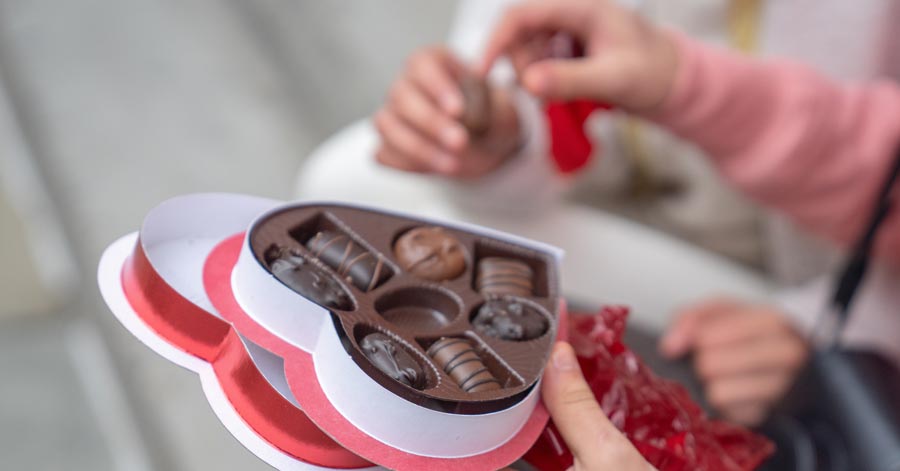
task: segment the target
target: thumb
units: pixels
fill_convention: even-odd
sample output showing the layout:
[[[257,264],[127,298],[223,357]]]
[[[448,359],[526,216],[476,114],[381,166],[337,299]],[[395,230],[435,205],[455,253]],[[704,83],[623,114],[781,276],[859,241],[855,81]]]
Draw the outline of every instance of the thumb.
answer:
[[[544,403],[549,411],[554,423],[582,469],[618,469],[623,470],[638,469],[643,470],[647,469],[646,463],[632,445],[610,421],[600,407],[582,374],[573,350],[569,343],[559,342],[555,347],[551,355],[551,360],[544,374],[542,386],[542,395]]]
[[[606,95],[600,72],[600,65],[595,61],[583,59],[547,59],[529,65],[523,70],[522,83],[525,89],[534,95],[546,100],[557,100],[566,101],[576,99],[588,99],[603,100]]]

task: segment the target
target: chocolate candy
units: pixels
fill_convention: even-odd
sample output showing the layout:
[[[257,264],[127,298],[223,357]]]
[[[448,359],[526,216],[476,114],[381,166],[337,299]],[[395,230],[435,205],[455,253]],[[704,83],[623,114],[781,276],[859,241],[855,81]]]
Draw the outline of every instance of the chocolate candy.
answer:
[[[535,309],[513,298],[500,298],[498,299],[490,299],[481,307],[476,315],[472,320],[472,323],[478,333],[505,340],[522,341],[538,338],[546,332],[549,326],[547,319]]]
[[[462,115],[460,121],[472,136],[477,137],[487,132],[490,125],[491,104],[490,101],[490,90],[486,80],[482,79],[470,74],[466,74],[461,78],[460,86],[464,99],[464,110]]]
[[[373,254],[353,241],[349,236],[333,231],[324,230],[315,234],[306,244],[307,248],[318,258],[335,270],[339,275],[344,277],[362,291],[371,291],[387,278],[390,274],[382,258]]]
[[[519,403],[540,379],[555,338],[559,301],[557,264],[552,253],[483,231],[475,231],[381,211],[338,204],[300,203],[272,211],[255,222],[246,235],[247,243],[260,264],[283,279],[298,266],[315,268],[344,290],[335,301],[317,300],[333,306],[349,299],[350,310],[310,305],[311,312],[286,312],[282,315],[313,319],[326,314],[354,366],[392,394],[424,408],[452,414],[486,414],[504,410]],[[495,309],[482,306],[493,300],[519,300],[524,306]],[[441,351],[441,338],[464,341]],[[378,270],[379,254],[384,263]],[[274,245],[285,249],[269,251]],[[458,365],[452,356],[464,361]],[[533,318],[534,311],[543,318]]]
[[[486,257],[479,262],[476,280],[476,289],[484,295],[502,295],[531,296],[533,288],[532,282],[533,271],[526,263],[512,259],[500,257]]]
[[[422,278],[433,281],[442,281],[456,278],[466,270],[467,260],[466,252],[460,241],[440,227],[420,227],[408,231],[401,236],[394,245],[394,252],[397,259],[403,269]]]
[[[329,275],[296,252],[285,247],[273,245],[265,253],[264,258],[271,272],[277,279],[302,296],[321,306],[341,310],[352,310],[353,303],[349,296],[341,285]]]
[[[501,384],[484,364],[468,339],[459,338],[442,338],[436,342],[428,349],[427,353],[444,372],[451,376],[461,389],[468,393],[473,393],[501,389]]]
[[[425,374],[421,367],[409,353],[402,347],[397,345],[396,341],[385,334],[376,332],[366,335],[360,344],[363,353],[377,368],[393,379],[416,389],[422,389],[425,384]]]

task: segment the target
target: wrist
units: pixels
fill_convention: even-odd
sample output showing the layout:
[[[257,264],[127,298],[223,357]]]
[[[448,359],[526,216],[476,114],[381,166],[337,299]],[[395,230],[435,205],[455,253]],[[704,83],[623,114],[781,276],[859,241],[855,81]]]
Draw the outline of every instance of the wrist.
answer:
[[[648,60],[641,75],[651,78],[644,90],[640,93],[641,99],[628,106],[627,110],[632,112],[652,114],[663,108],[673,92],[678,75],[680,63],[676,37],[674,33],[666,30],[656,29],[650,42],[648,53],[644,55]]]
[[[658,70],[655,72],[660,79],[657,85],[657,95],[650,109],[659,109],[667,100],[673,91],[679,67],[679,55],[675,40],[671,33],[661,30],[658,34],[658,55],[656,63]]]

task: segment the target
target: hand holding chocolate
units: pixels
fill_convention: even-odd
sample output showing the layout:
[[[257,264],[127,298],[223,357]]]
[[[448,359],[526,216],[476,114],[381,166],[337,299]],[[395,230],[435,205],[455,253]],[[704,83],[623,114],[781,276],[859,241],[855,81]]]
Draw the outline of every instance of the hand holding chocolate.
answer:
[[[551,458],[567,458],[539,403],[538,383],[557,335],[559,313],[558,250],[485,229],[437,224],[414,217],[336,204],[275,205],[269,200],[241,195],[203,194],[174,198],[151,211],[139,232],[120,238],[105,251],[98,272],[101,291],[110,308],[129,330],[157,352],[200,375],[208,400],[238,440],[275,468],[365,469],[375,464],[391,469],[498,469],[522,457],[530,449],[547,451]],[[594,353],[585,371],[606,412],[624,421],[623,431],[659,469],[723,469],[747,471],[769,451],[766,443],[724,423],[706,421],[682,389],[655,379],[621,343],[625,313],[606,310],[601,322],[584,324],[577,318],[572,343]],[[541,469],[551,469],[546,459],[529,461]]]

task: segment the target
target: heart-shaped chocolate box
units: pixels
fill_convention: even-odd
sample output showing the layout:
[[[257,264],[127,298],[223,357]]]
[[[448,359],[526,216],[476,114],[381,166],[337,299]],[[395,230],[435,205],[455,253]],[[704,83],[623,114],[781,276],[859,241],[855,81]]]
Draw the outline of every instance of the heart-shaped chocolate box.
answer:
[[[403,217],[343,206],[302,206],[278,210],[257,221],[248,232],[249,245],[258,262],[289,287],[329,310],[344,347],[357,365],[382,386],[413,403],[436,410],[462,414],[481,414],[503,409],[521,400],[538,381],[556,334],[558,301],[556,263],[550,254],[480,234]]]
[[[557,302],[559,249],[486,228],[337,203],[283,203],[245,195],[196,193],[167,200],[148,213],[140,230],[122,237],[106,248],[98,268],[99,289],[113,313],[139,340],[168,359],[197,373],[212,409],[232,435],[260,458],[282,470],[367,469],[373,463],[393,469],[501,469],[522,456],[537,439],[548,419],[536,386],[552,343],[566,320],[564,305]]]

